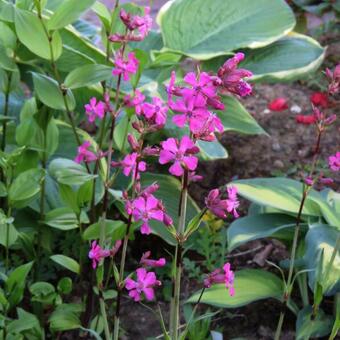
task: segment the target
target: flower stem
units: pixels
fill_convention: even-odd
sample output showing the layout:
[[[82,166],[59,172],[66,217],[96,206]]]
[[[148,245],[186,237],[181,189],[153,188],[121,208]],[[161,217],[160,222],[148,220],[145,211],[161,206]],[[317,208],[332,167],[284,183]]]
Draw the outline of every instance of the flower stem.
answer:
[[[6,118],[8,114],[9,108],[9,102],[11,85],[12,77],[12,73],[9,73],[8,75],[8,79],[7,86],[5,94],[4,113],[4,117]],[[6,143],[7,125],[7,121],[5,119],[2,124],[2,133],[1,150],[4,151],[5,151]]]
[[[290,296],[292,289],[292,281],[297,248],[300,229],[301,218],[304,205],[309,192],[312,187],[304,187],[299,209],[298,211],[294,233],[290,259],[290,263],[287,281],[286,286],[283,297],[283,304],[278,323],[276,330],[274,339],[279,340],[281,335],[282,328],[285,315],[286,309]],[[317,141],[315,149],[315,153],[309,175],[311,177],[313,174],[318,160],[321,140],[322,133],[323,129],[318,130]]]
[[[173,294],[171,302],[170,315],[170,333],[171,339],[178,340],[178,333],[180,317],[180,295],[182,267],[182,254],[183,252],[182,239],[185,229],[186,213],[187,209],[188,187],[188,172],[189,171],[185,170],[182,180],[182,188],[180,200],[179,218],[179,222],[177,231],[178,235],[178,241],[175,252],[175,271],[173,281]]]

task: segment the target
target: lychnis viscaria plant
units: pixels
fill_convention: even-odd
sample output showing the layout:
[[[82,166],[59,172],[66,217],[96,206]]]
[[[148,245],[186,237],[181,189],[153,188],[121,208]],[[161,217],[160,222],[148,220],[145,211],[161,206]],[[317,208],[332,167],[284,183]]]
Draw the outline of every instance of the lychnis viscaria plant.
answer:
[[[219,264],[210,263],[209,271],[199,283],[201,290],[187,302],[180,298],[184,255],[208,216],[238,221],[238,194],[243,192],[238,183],[230,183],[210,191],[204,201],[204,209],[199,209],[188,194],[190,183],[203,179],[197,172],[199,159],[209,160],[228,156],[216,136],[228,129],[249,134],[264,134],[263,130],[238,100],[252,93],[250,81],[294,79],[317,68],[324,58],[324,49],[313,39],[290,32],[295,25],[294,14],[282,0],[235,1],[177,0],[166,5],[157,16],[161,32],[152,31],[151,10],[130,4],[121,5],[115,0],[112,12],[95,0],[22,0],[12,1],[0,0],[0,103],[1,107],[0,200],[0,243],[3,249],[0,294],[0,338],[28,339],[61,338],[65,330],[76,338],[84,336],[117,340],[124,330],[121,323],[123,298],[127,297],[133,302],[153,309],[160,322],[164,338],[184,339],[194,333],[199,302],[209,303],[209,297],[219,291],[219,298],[233,301],[242,294],[241,283],[247,278],[255,285],[261,280],[254,271],[234,271],[234,266],[223,258]],[[156,235],[172,246],[169,256],[159,258],[150,250],[138,251],[139,264],[134,266],[129,252],[131,241],[136,235],[146,241]],[[167,320],[162,306],[156,300],[168,275],[172,288]],[[102,32],[79,17],[91,7],[101,21]],[[329,93],[337,92],[339,85],[338,70],[326,72],[331,82]],[[183,302],[195,304],[183,326]],[[339,158],[337,153],[329,158],[331,170],[338,169]],[[326,117],[316,110],[318,126],[323,127]],[[283,56],[293,51],[298,57],[294,62]],[[233,24],[235,15],[241,23],[236,28]],[[201,327],[205,334],[210,321]],[[278,62],[268,64],[270,57]],[[205,13],[219,13],[216,17]]]

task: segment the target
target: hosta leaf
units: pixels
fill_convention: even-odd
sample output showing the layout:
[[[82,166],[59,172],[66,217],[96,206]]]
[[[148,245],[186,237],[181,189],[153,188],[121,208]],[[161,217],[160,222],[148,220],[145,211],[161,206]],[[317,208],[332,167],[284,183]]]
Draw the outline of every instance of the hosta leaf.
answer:
[[[81,0],[83,1],[75,0],[66,0],[59,6],[55,12],[51,17],[48,23],[48,29],[53,30],[59,29],[67,25],[72,23],[79,18],[82,13],[92,6],[95,0]]]
[[[314,71],[319,67],[323,60],[325,55],[325,49],[321,47],[317,41],[307,36],[295,33],[289,33],[289,34],[267,46],[261,48],[241,50],[245,53],[245,60],[240,63],[240,67],[247,69],[253,72],[252,81],[289,81],[299,79],[308,74]],[[228,56],[221,56],[207,61],[203,63],[203,69],[210,71],[217,72],[218,68],[227,60]],[[294,54],[294,58],[290,57]]]
[[[165,48],[183,53],[194,58],[203,60],[222,55],[234,50],[247,47],[254,48],[268,45],[291,31],[295,25],[294,14],[286,3],[280,0],[259,0],[255,1],[249,0],[216,0],[212,1],[200,0],[179,0],[169,2],[161,9],[158,18],[161,28]]]
[[[241,180],[233,182],[233,183],[238,189],[240,195],[243,196],[251,201],[261,205],[272,207],[284,211],[297,214],[299,210],[300,204],[302,197],[302,183],[288,178],[256,178],[254,179]],[[311,190],[308,195],[303,208],[303,214],[314,216],[321,216],[321,212],[319,207],[311,198],[320,198],[319,193],[314,190]]]
[[[279,80],[289,81],[298,79],[305,75],[314,71],[320,66],[325,56],[325,51],[316,40],[306,36],[295,33],[286,36],[268,46],[246,52],[246,58],[240,65],[240,67],[248,69],[254,73],[252,80],[271,81],[281,81]]]
[[[8,246],[9,247],[16,242],[17,239],[19,234],[13,224],[0,224],[0,244],[4,246],[4,247]]]
[[[200,149],[200,154],[201,159],[205,160],[224,159],[228,158],[228,153],[227,151],[221,144],[218,140],[216,140],[212,142],[198,141],[198,145]]]
[[[270,213],[268,214],[263,214],[248,216],[236,219],[229,227],[227,230],[228,242],[228,250],[231,251],[243,244],[256,239],[272,236],[276,238],[284,239],[288,239],[292,238],[294,231],[293,231],[296,224],[296,218],[282,214]]]
[[[42,24],[37,15],[25,10],[23,10],[16,8],[15,11],[15,26],[18,37],[21,42],[32,52],[42,58],[50,60],[52,59],[57,60],[62,52],[62,41],[58,31],[53,32],[50,43],[45,32]],[[53,53],[52,57],[49,45],[51,43]]]
[[[82,236],[84,240],[92,240],[99,239],[100,237],[101,230],[102,226],[105,230],[104,232],[105,238],[111,237],[113,242],[114,241],[121,239],[125,236],[126,227],[126,223],[122,221],[118,220],[105,220],[105,222],[99,221],[96,223],[89,226],[84,232]]]
[[[246,134],[264,134],[266,133],[262,128],[245,108],[237,99],[231,96],[224,96],[223,101],[225,105],[225,111],[219,112],[218,114],[223,124],[226,131],[235,131]]]
[[[206,289],[202,297],[201,302],[202,303],[217,307],[228,308],[234,308],[243,306],[255,301],[270,298],[275,298],[279,300],[281,299],[283,291],[283,281],[275,275],[269,272],[263,270],[245,269],[235,273],[235,280],[234,284],[235,290],[235,295],[231,297],[230,296],[224,284],[217,284],[208,289]],[[196,303],[200,294],[200,290],[188,299],[186,303]]]
[[[78,262],[71,258],[63,255],[54,255],[50,257],[51,259],[52,260],[60,265],[73,272],[77,274],[79,274],[80,270],[80,266],[79,266]]]
[[[69,73],[64,82],[65,85],[69,88],[74,89],[87,86],[92,85],[105,80],[112,78],[112,67],[110,67],[105,65],[93,64],[77,67],[76,69]]]
[[[41,102],[50,107],[57,110],[66,110],[66,108],[64,100],[63,95],[56,80],[53,79],[45,75],[36,73],[32,73],[33,77],[34,88],[38,97]],[[66,97],[66,102],[69,110],[73,110],[75,107],[75,100],[71,91],[71,90],[67,89]]]
[[[339,231],[327,225],[312,225],[306,236],[306,250],[304,258],[308,269],[313,269],[308,274],[310,286],[313,290],[316,280],[320,283],[323,289],[323,293],[326,295],[331,295],[340,290],[340,259],[339,248],[335,253],[333,264],[330,269],[327,269],[333,254],[336,243],[339,237]],[[318,262],[322,261],[322,263]]]

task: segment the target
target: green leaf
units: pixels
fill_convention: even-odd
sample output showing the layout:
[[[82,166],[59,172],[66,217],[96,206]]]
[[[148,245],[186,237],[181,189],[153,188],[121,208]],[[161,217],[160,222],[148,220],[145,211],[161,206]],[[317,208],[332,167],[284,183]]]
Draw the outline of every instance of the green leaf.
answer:
[[[57,182],[68,185],[81,185],[91,180],[97,176],[88,173],[86,169],[81,165],[71,160],[67,159],[57,158],[52,161],[49,166],[49,172],[53,178],[55,178]]]
[[[9,192],[9,205],[16,207],[23,207],[27,205],[32,201],[33,201],[40,190],[40,183],[42,179],[43,174],[41,169],[30,169],[20,174],[13,182],[10,187]]]
[[[0,19],[6,22],[14,22],[14,17],[15,9],[14,4],[8,2],[4,0],[0,0]]]
[[[259,178],[235,181],[232,184],[236,186],[240,195],[258,204],[275,208],[284,211],[296,214],[298,213],[302,196],[303,184],[292,179],[276,177],[278,178]],[[320,216],[321,214],[319,207],[311,198],[320,198],[319,193],[314,190],[311,190],[308,195],[303,208],[303,214],[314,216]]]
[[[63,277],[63,278],[59,280],[57,287],[59,293],[66,295],[71,293],[73,285],[72,280],[71,278],[67,277]]]
[[[41,102],[50,107],[57,110],[66,110],[65,102],[64,101],[64,97],[60,89],[57,81],[45,75],[37,73],[32,73],[35,92]],[[67,89],[65,97],[67,105],[69,110],[73,110],[75,107],[75,100],[71,90]]]
[[[14,61],[13,57],[8,56],[7,51],[5,46],[1,45],[0,46],[0,67],[4,69],[5,70],[12,72],[18,71],[18,68],[15,62]]]
[[[8,246],[9,247],[15,243],[19,235],[16,229],[13,224],[0,224],[0,244],[4,246],[4,247]]]
[[[327,336],[331,332],[333,321],[332,317],[327,315],[320,309],[318,311],[316,317],[312,317],[313,311],[311,306],[308,306],[299,311],[296,323],[296,340],[307,340],[311,338],[317,338]]]
[[[228,158],[228,153],[227,151],[221,144],[218,140],[216,140],[212,142],[198,141],[198,145],[200,149],[200,154],[199,154],[202,160],[207,160],[205,161],[219,159],[224,159]]]
[[[243,306],[255,301],[270,298],[281,300],[283,292],[283,281],[275,275],[269,272],[263,270],[245,269],[235,273],[235,280],[234,284],[235,290],[235,295],[231,297],[228,292],[224,284],[217,284],[208,289],[206,289],[202,297],[201,302],[202,303],[217,307],[228,308],[235,308]],[[200,294],[200,290],[188,299],[186,303],[196,303]]]
[[[45,216],[45,218],[44,223],[47,225],[60,230],[68,230],[75,229],[79,227],[79,223],[76,215],[71,209],[67,208],[58,208],[48,212]]]
[[[52,331],[56,332],[69,330],[76,329],[81,327],[81,323],[79,317],[80,312],[82,311],[82,307],[80,305],[70,304],[61,304],[56,309],[51,315],[49,319],[50,327]]]
[[[103,228],[106,230],[104,232],[105,238],[109,238],[113,241],[115,241],[123,238],[125,234],[126,229],[126,225],[123,221],[115,220],[105,220],[105,222],[99,221],[96,223],[89,226],[84,232],[82,236],[84,240],[95,240],[100,238],[101,228]]]
[[[29,262],[16,268],[9,276],[5,284],[5,289],[8,296],[8,300],[11,308],[15,306],[20,303],[23,297],[24,290],[25,288],[26,278],[32,268],[33,262]]]
[[[223,101],[225,105],[225,111],[218,113],[218,115],[222,122],[226,131],[234,131],[246,134],[267,134],[262,128],[245,108],[235,97],[229,96],[224,96]]]
[[[309,286],[313,289],[317,280],[323,288],[324,295],[332,295],[340,290],[340,259],[339,248],[335,253],[335,257],[332,265],[328,270],[328,265],[330,265],[331,259],[334,253],[337,240],[339,237],[339,231],[327,225],[312,225],[305,238],[306,246],[306,251],[304,257],[308,269],[312,269],[314,271],[308,272]]]
[[[253,240],[268,237],[272,237],[282,239],[291,239],[293,235],[293,229],[296,224],[296,218],[287,215],[274,213],[269,213],[267,214],[263,214],[248,216],[236,219],[229,227],[227,230],[228,244],[228,250],[229,252],[243,244]]]
[[[82,66],[75,69],[69,73],[64,82],[67,87],[73,89],[92,85],[105,80],[112,78],[112,67],[110,67],[105,65],[93,64]]]
[[[71,258],[63,255],[54,255],[49,258],[58,264],[71,271],[77,274],[81,273],[80,272],[80,267],[78,263],[78,262]]]
[[[254,73],[252,80],[271,81],[290,81],[300,79],[307,74],[311,73],[319,68],[325,57],[325,49],[321,47],[317,41],[309,37],[295,33],[291,33],[268,46],[246,52],[246,58],[240,65],[240,67],[248,69]],[[290,57],[294,54],[294,58]]]
[[[292,30],[295,25],[294,14],[286,3],[280,0],[269,1],[265,0],[242,0],[238,1],[228,0],[216,0],[212,1],[200,0],[178,0],[169,2],[161,9],[157,19],[160,24],[164,43],[166,48],[200,60],[206,60],[244,47],[255,48],[265,46],[275,41]]]
[[[28,11],[17,8],[15,10],[15,26],[18,38],[30,51],[44,59],[51,60],[53,59],[56,60],[59,58],[62,52],[62,41],[60,35],[58,31],[53,32],[51,36],[51,42],[49,40],[44,30],[42,23],[39,19],[38,16]],[[53,54],[52,57],[49,45],[51,43]]]
[[[96,0],[81,0],[83,1],[75,0],[66,0],[60,5],[50,19],[48,23],[48,27],[50,30],[54,30],[62,28],[72,23],[78,19],[82,13],[91,7]]]

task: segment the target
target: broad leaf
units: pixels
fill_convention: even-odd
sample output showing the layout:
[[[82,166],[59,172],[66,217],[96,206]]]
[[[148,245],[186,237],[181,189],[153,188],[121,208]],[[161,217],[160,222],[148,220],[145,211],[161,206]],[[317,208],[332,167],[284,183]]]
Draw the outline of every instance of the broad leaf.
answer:
[[[85,168],[81,165],[71,160],[58,158],[52,161],[49,166],[49,172],[51,176],[55,178],[57,182],[68,185],[81,185],[91,180],[97,176],[95,175],[89,174]]]
[[[238,189],[240,195],[258,204],[272,207],[284,211],[296,214],[298,213],[302,196],[302,189],[303,191],[302,183],[288,178],[256,178],[254,179],[241,180],[233,182],[233,183]],[[321,212],[319,207],[312,199],[312,197],[316,199],[320,197],[319,193],[314,190],[311,190],[308,195],[304,205],[303,214],[314,216],[320,216]]]
[[[53,30],[59,29],[67,25],[72,23],[78,19],[82,13],[92,6],[95,0],[66,0],[60,5],[50,19],[48,23],[48,29]]]
[[[312,225],[305,238],[306,246],[306,250],[304,258],[308,269],[314,270],[308,273],[310,287],[313,290],[317,280],[321,285],[325,295],[331,295],[340,290],[340,265],[339,242],[338,243],[338,249],[335,251],[336,242],[339,237],[339,231],[327,225]],[[330,264],[332,256],[335,254],[332,266],[328,268]]]
[[[80,272],[80,267],[78,263],[78,262],[71,258],[63,255],[54,255],[50,257],[51,259],[52,260],[65,268],[77,274],[81,273]]]
[[[115,241],[121,239],[125,236],[126,229],[126,225],[127,224],[122,221],[118,220],[107,220],[103,223],[99,220],[98,222],[89,226],[84,232],[82,236],[84,240],[95,240],[100,238],[101,228],[105,229],[104,233],[106,239],[109,237],[112,241]]]
[[[228,158],[228,153],[226,149],[224,148],[218,140],[216,140],[212,142],[198,141],[198,145],[200,149],[200,155],[201,159],[206,160],[224,159]]]
[[[71,209],[67,208],[58,208],[48,212],[45,216],[44,224],[45,224],[51,227],[61,230],[68,230],[75,229],[79,227],[79,224],[78,219],[76,215]]]
[[[51,36],[51,42],[50,42],[44,30],[42,23],[39,19],[37,15],[25,10],[23,10],[16,8],[15,11],[15,26],[17,34],[19,39],[30,51],[44,59],[53,60],[51,59],[57,60],[62,52],[62,41],[58,31],[53,32]],[[51,51],[49,45],[51,43],[53,55],[51,55]]]
[[[64,82],[67,87],[73,89],[79,88],[95,84],[102,81],[112,78],[112,67],[104,65],[92,64],[91,65],[87,65],[79,67],[69,73]]]
[[[294,14],[286,3],[280,0],[259,0],[255,1],[249,0],[216,0],[212,1],[200,0],[179,0],[168,2],[161,10],[157,19],[160,24],[165,48],[176,51],[194,58],[204,60],[225,54],[236,49],[245,48],[255,48],[267,45],[275,41],[293,29],[295,22]]]
[[[75,100],[72,93],[68,88],[66,91],[66,96],[63,95],[60,89],[57,81],[45,75],[36,73],[32,73],[33,77],[34,88],[37,96],[38,96],[39,100],[49,107],[58,110],[66,110],[65,99],[69,110],[73,110],[75,107]]]
[[[291,239],[293,235],[294,231],[293,231],[296,224],[296,218],[283,214],[269,213],[267,214],[263,214],[248,216],[236,219],[229,227],[227,230],[228,244],[228,250],[231,251],[241,245],[250,241],[271,236],[275,238],[284,239]]]
[[[224,96],[223,101],[225,105],[225,111],[217,113],[223,124],[226,131],[235,131],[246,134],[264,134],[266,133],[262,128],[245,108],[235,97],[229,96]]]
[[[275,298],[281,301],[283,290],[283,281],[275,275],[269,272],[262,270],[247,269],[236,272],[234,285],[235,289],[235,295],[231,297],[228,292],[224,284],[217,284],[208,289],[206,289],[202,297],[201,302],[202,303],[217,307],[228,308],[234,308],[243,306],[255,301],[270,298]],[[187,303],[196,303],[201,292],[199,291],[190,297]]]
[[[18,237],[18,232],[13,224],[0,224],[0,244],[5,247],[9,247],[15,243]]]

